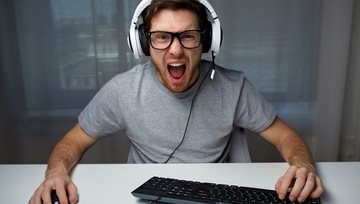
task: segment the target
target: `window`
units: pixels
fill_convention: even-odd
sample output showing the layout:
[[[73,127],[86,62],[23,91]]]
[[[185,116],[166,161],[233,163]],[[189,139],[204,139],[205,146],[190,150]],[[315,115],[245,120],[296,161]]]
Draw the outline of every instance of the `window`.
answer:
[[[21,69],[23,74],[26,104],[29,110],[39,110],[71,108],[83,108],[100,87],[115,75],[130,68],[137,63],[127,46],[126,39],[131,18],[138,3],[134,1],[98,0],[80,0],[76,1],[66,0],[44,0],[33,2],[22,0],[16,0],[17,27],[20,45]],[[224,41],[216,62],[225,67],[244,71],[246,75],[268,100],[275,103],[279,101],[310,101],[313,96],[313,85],[316,74],[316,63],[317,43],[321,13],[321,2],[308,0],[304,1],[292,1],[280,0],[275,2],[261,1],[232,1],[225,4],[214,0],[210,2],[214,7],[219,16],[224,33]]]
[[[132,13],[138,3],[133,1],[99,0],[80,0],[76,1],[66,0],[42,0],[34,2],[23,0],[16,0],[15,4],[17,20],[17,29],[19,34],[21,66],[24,82],[24,93],[28,111],[56,112],[56,109],[82,109],[102,85],[115,75],[128,69],[138,61],[134,60],[130,51],[127,47],[126,38]]]
[[[211,2],[216,10],[222,25],[224,34],[224,39],[220,53],[216,61],[220,64],[231,69],[242,70],[251,81],[265,96],[270,101],[274,103],[280,102],[309,102],[313,100],[316,83],[317,67],[318,66],[317,57],[321,24],[321,13],[322,5],[321,1],[313,1],[309,0],[301,1],[288,1],[284,0],[270,1],[263,1],[259,0],[251,1],[232,1],[226,4],[213,0]]]

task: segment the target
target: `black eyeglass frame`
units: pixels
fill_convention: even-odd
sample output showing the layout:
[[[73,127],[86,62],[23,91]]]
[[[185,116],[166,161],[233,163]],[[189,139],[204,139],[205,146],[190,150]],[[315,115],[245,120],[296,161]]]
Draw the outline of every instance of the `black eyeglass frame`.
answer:
[[[181,32],[177,32],[159,31],[150,31],[146,32],[146,35],[152,48],[158,50],[165,50],[169,48],[172,44],[174,40],[175,37],[178,38],[179,41],[182,47],[188,49],[194,49],[200,47],[202,43],[203,36],[205,33],[205,31],[201,30],[186,30]],[[197,46],[193,47],[188,47],[184,46],[181,40],[180,35],[187,32],[191,32],[192,31],[196,31],[200,33],[200,38],[199,43]],[[151,40],[151,35],[154,33],[163,33],[170,34],[171,36],[171,40],[168,46],[164,48],[158,48],[154,47]]]

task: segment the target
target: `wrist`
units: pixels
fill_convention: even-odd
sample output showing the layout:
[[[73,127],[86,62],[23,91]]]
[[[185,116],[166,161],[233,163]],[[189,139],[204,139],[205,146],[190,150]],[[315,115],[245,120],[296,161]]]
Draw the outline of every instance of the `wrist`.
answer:
[[[45,176],[46,178],[58,175],[68,175],[68,171],[64,168],[59,166],[55,167],[52,167],[48,166],[47,170],[45,172]]]
[[[307,171],[314,173],[314,174],[316,173],[316,169],[314,164],[312,163],[301,163],[303,162],[299,163],[293,164],[292,165],[297,167],[298,168],[305,168],[309,170]]]

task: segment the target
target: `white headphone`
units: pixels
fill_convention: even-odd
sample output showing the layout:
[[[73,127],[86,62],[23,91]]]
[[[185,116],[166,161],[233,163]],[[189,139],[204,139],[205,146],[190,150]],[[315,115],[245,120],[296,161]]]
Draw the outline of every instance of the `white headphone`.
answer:
[[[138,20],[142,13],[150,4],[152,0],[142,0],[137,7],[134,13],[130,26],[129,34],[127,40],[130,48],[134,54],[135,58],[138,59],[145,55],[149,56],[149,51],[143,50],[143,46],[148,47],[148,45],[142,45],[143,42],[149,43],[143,38],[148,38],[144,35],[143,31],[138,31],[144,28],[138,28],[141,27],[145,27],[142,25],[137,25]],[[210,32],[211,42],[210,46],[208,50],[204,50],[204,52],[212,51],[215,57],[219,52],[222,41],[222,31],[221,27],[220,22],[216,13],[213,8],[207,0],[196,0],[199,2],[204,6],[205,6],[208,11],[211,15],[213,21],[211,24],[211,28]]]

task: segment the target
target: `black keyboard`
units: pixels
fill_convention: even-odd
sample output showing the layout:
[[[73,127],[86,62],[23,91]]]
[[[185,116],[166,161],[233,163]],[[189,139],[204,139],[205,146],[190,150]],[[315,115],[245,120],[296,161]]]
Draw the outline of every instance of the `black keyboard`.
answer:
[[[152,177],[132,192],[132,195],[145,200],[154,201],[150,203],[165,203],[188,204],[210,203],[219,204],[228,204],[232,203],[241,204],[254,204],[265,203],[269,204],[276,203],[297,204],[297,201],[291,202],[288,198],[284,200],[280,200],[274,190],[269,190],[263,189],[220,184],[183,180],[159,177]],[[308,199],[303,203],[308,204],[320,204],[320,198],[315,199]]]

